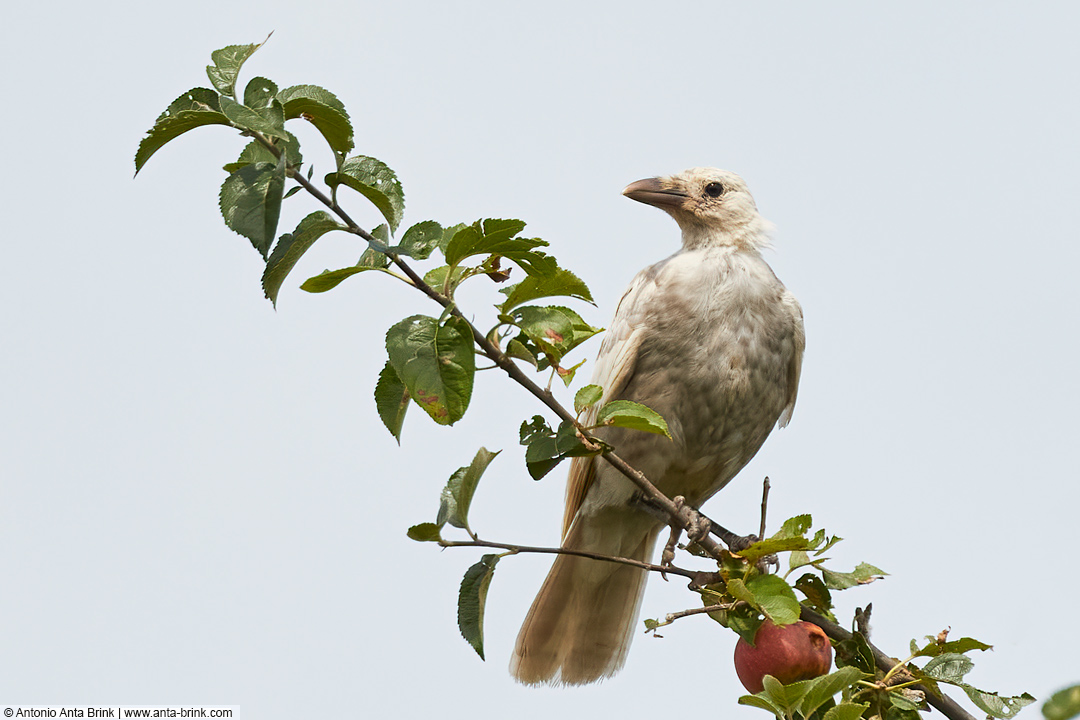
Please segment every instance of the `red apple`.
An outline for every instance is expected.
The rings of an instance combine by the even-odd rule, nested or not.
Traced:
[[[832,650],[830,640],[819,627],[804,621],[784,626],[778,626],[767,620],[757,630],[754,646],[740,637],[734,652],[734,661],[737,674],[741,682],[751,694],[763,691],[763,679],[766,674],[776,677],[783,684],[814,678],[828,673],[832,663]]]

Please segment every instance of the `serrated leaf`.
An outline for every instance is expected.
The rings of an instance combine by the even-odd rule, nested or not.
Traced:
[[[557,431],[553,432],[539,416],[535,416],[532,427],[523,423],[521,430],[522,444],[527,445],[525,460],[528,472],[534,480],[540,480],[566,458],[599,454],[601,450],[588,448],[577,435],[576,428],[569,422],[562,422]],[[538,419],[543,425],[534,425]]]
[[[438,518],[439,523],[448,523],[455,527],[469,530],[468,515],[472,499],[480,478],[490,463],[501,451],[491,452],[482,446],[469,466],[460,468],[452,474],[443,490]]]
[[[759,559],[776,553],[797,550],[803,550],[809,547],[809,541],[804,537],[794,537],[778,538],[774,537],[754,543],[737,553],[737,555],[751,562],[755,562]]]
[[[454,289],[461,280],[464,273],[464,268],[460,267],[454,267],[452,274],[450,266],[445,265],[433,269],[425,274],[424,279],[426,283],[437,291],[446,295],[452,295]]]
[[[1069,720],[1080,715],[1080,683],[1056,692],[1043,704],[1041,711],[1046,720]]]
[[[519,238],[513,237],[525,227],[525,222],[509,219],[486,219],[463,227],[457,231],[443,249],[448,265],[455,266],[468,257],[479,255],[497,255],[512,260],[529,275],[547,276],[556,272],[557,266],[554,259],[535,249],[549,244],[539,238]]]
[[[774,624],[781,625],[791,624],[799,620],[801,607],[796,598],[793,590],[780,576],[770,574],[756,576],[745,583],[747,589],[753,595],[753,602],[761,611],[765,613]]]
[[[247,165],[259,162],[277,163],[277,156],[261,143],[253,140],[246,146],[236,161],[225,165],[223,169],[230,174]],[[278,140],[274,143],[286,152],[286,164],[295,167],[302,163],[302,157],[298,140],[292,134],[288,134],[287,140]],[[301,188],[297,185],[290,189],[289,194],[294,193]]]
[[[365,271],[385,269],[389,264],[389,260],[386,255],[373,249],[369,246],[361,255],[356,265],[331,271],[326,270],[322,273],[307,280],[300,286],[302,290],[313,293],[325,292],[335,287],[348,278]],[[388,239],[388,228],[384,223],[371,230],[372,236],[385,244]]]
[[[154,125],[141,142],[135,156],[136,175],[156,151],[175,138],[195,128],[213,124],[230,126],[230,121],[220,110],[220,96],[215,91],[205,88],[193,88],[174,100],[165,111],[157,119]]]
[[[774,704],[764,693],[754,695],[744,695],[739,698],[738,704],[759,708],[772,713],[780,720],[786,720],[786,716],[783,710]]]
[[[876,666],[873,652],[864,636],[855,631],[848,639],[833,644],[836,651],[836,663],[838,667],[855,667],[866,673],[876,673]]]
[[[794,537],[803,537],[810,529],[812,525],[812,516],[809,514],[802,514],[785,520],[780,530],[771,537],[778,539]]]
[[[808,718],[818,709],[847,687],[866,676],[863,672],[853,667],[845,667],[828,674],[808,681],[809,686],[799,707],[799,712],[804,718]]]
[[[324,181],[333,188],[344,184],[360,193],[373,203],[387,221],[392,232],[396,232],[404,213],[404,193],[396,175],[387,165],[372,157],[357,155],[345,160],[338,172],[328,174]]]
[[[434,523],[422,523],[408,528],[407,534],[409,538],[419,542],[437,542],[441,540],[440,530],[440,526]]]
[[[272,100],[271,106],[263,109],[253,109],[237,102],[226,96],[222,96],[220,101],[222,113],[236,126],[245,130],[261,133],[266,136],[284,139],[288,137],[284,127],[284,118],[282,105],[276,100]]]
[[[1025,692],[1019,696],[1004,696],[994,693],[983,691],[968,685],[961,684],[962,688],[975,705],[992,717],[1010,720],[1023,708],[1035,702],[1036,698]]]
[[[972,660],[966,656],[958,653],[948,653],[933,658],[922,668],[922,672],[929,677],[941,681],[951,683],[960,683],[965,675],[973,668],[974,664]]]
[[[243,104],[248,107],[254,109],[268,108],[278,91],[277,85],[272,81],[263,77],[255,77],[249,81],[244,91]]]
[[[248,238],[263,257],[267,257],[276,232],[284,190],[285,178],[284,160],[274,163],[257,163],[245,166],[228,177],[222,186],[219,198],[219,206],[226,225],[239,234]]]
[[[332,93],[318,86],[310,85],[297,85],[280,90],[277,97],[284,107],[285,120],[303,118],[312,123],[339,157],[344,158],[354,147],[353,130],[349,116],[340,100]]]
[[[867,563],[860,563],[852,573],[839,573],[822,567],[822,576],[827,587],[831,590],[844,590],[858,585],[867,584],[875,580],[883,578],[887,573]]]
[[[484,614],[487,594],[499,556],[489,553],[466,571],[460,587],[458,605],[458,625],[463,638],[473,647],[480,657],[484,660],[483,635]]]
[[[807,599],[804,603],[833,620],[831,595],[824,583],[818,576],[806,573],[797,580],[794,587],[805,595]]]
[[[413,400],[439,424],[452,424],[461,418],[467,409],[471,395],[475,370],[474,340],[470,328],[464,320],[451,316],[441,326],[434,318],[416,315],[397,323],[387,332],[386,347],[391,362],[400,379],[404,382]]]
[[[508,314],[500,316],[501,319],[518,327],[523,335],[516,338],[528,348],[529,344],[522,341],[526,339],[535,344],[538,351],[544,353],[548,358],[550,364],[557,365],[565,355],[582,343],[602,331],[585,323],[575,311],[559,306],[524,306],[515,309]]]
[[[577,391],[574,401],[575,411],[580,414],[585,408],[594,404],[600,400],[603,394],[603,388],[598,385],[586,385]]]
[[[794,710],[798,706],[809,688],[809,681],[799,681],[785,685],[772,675],[767,674],[762,678],[763,694],[774,703],[789,712]]]
[[[822,720],[859,720],[862,716],[863,712],[869,707],[869,703],[863,704],[859,704],[844,702],[827,710]]]
[[[397,253],[421,260],[428,258],[441,240],[443,235],[443,229],[439,223],[434,221],[423,221],[412,226],[405,232],[400,243],[394,249]]]
[[[626,400],[614,400],[601,407],[597,416],[596,424],[628,428],[671,437],[666,422],[660,414],[644,405]]]
[[[539,365],[537,357],[520,341],[516,339],[510,339],[506,346],[505,353],[508,357],[522,360],[529,363],[536,369]]]
[[[334,288],[346,279],[361,272],[378,269],[372,266],[352,266],[335,270],[327,270],[306,280],[301,284],[300,289],[311,293],[320,293],[328,291]]]
[[[230,46],[213,51],[210,55],[214,65],[207,67],[207,75],[216,89],[224,95],[235,96],[235,84],[240,70],[245,61],[267,41],[265,39],[262,43],[256,44]]]
[[[389,431],[400,444],[400,436],[410,397],[404,383],[398,377],[392,365],[388,361],[379,375],[374,394],[378,413],[380,418]]]
[[[992,646],[981,642],[972,638],[965,637],[957,640],[940,643],[933,641],[923,647],[913,651],[913,656],[933,657],[948,653],[966,653],[973,650],[977,650],[984,651],[992,649]],[[916,643],[913,639],[912,643]]]
[[[337,230],[347,230],[347,227],[337,222],[326,212],[316,211],[302,219],[294,231],[281,237],[267,263],[262,279],[265,296],[275,304],[279,290],[288,274],[311,245],[326,233]]]
[[[516,307],[532,300],[547,297],[572,297],[592,303],[593,299],[589,290],[583,281],[571,272],[562,268],[556,268],[553,274],[546,276],[528,276],[521,282],[500,290],[508,297],[499,307],[501,311],[505,313]]]

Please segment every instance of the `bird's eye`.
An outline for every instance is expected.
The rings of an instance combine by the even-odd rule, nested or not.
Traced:
[[[711,197],[716,198],[723,194],[724,190],[724,186],[718,182],[713,182],[706,185],[704,189],[706,194]]]

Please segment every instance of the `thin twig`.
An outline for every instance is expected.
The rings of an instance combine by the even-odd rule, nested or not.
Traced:
[[[664,621],[657,624],[654,628],[650,628],[650,630],[669,625],[679,619],[689,616],[733,609],[739,602],[731,603],[716,604],[698,608],[694,608],[667,614]]]
[[[759,539],[764,539],[766,530],[766,519],[767,515],[768,499],[770,488],[770,479],[766,476],[763,482],[763,489],[761,506],[760,527],[758,535]]]
[[[442,547],[480,547],[507,550],[514,554],[523,553],[554,554],[576,556],[601,561],[627,565],[654,572],[668,573],[682,576],[692,580],[697,580],[702,573],[673,566],[663,566],[627,558],[613,556],[597,553],[562,548],[529,546],[480,540],[478,538],[471,541],[453,541],[441,540],[437,543]]]

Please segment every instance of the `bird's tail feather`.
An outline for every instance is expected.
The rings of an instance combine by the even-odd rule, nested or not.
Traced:
[[[510,669],[512,675],[523,684],[585,684],[611,676],[623,666],[629,650],[648,572],[631,566],[569,555],[558,555],[525,620],[517,639]],[[654,525],[623,524],[608,532],[596,532],[600,528],[588,526],[587,518],[580,518],[567,535],[563,548],[583,550],[645,561],[650,557],[658,532]]]

